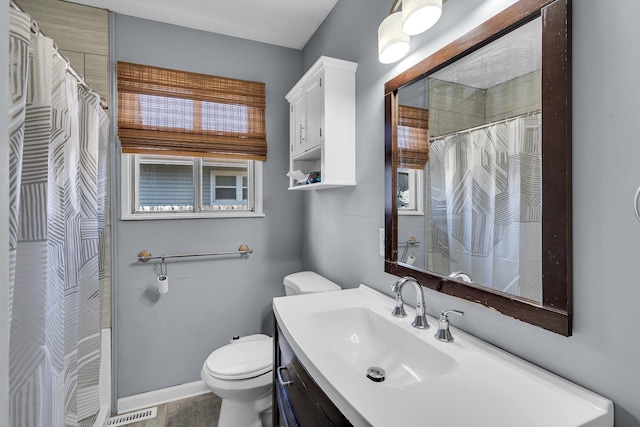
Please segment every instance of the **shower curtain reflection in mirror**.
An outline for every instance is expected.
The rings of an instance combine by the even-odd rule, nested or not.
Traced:
[[[541,113],[526,115],[452,134],[437,137],[432,140],[430,158],[427,168],[430,179],[429,192],[429,231],[428,270],[447,276],[452,272],[464,271],[475,283],[503,292],[540,302],[542,298],[541,255],[542,245],[541,212]]]

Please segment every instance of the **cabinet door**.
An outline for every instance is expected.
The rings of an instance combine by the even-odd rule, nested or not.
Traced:
[[[301,153],[305,150],[306,131],[307,133],[306,124],[306,96],[303,94],[291,102],[291,114],[290,118],[291,134],[290,140],[291,146],[291,154],[294,155]]]
[[[274,377],[275,403],[277,407],[274,411],[274,426],[297,427],[353,427],[352,425],[320,388],[315,382],[297,358],[293,350],[282,334],[276,322],[274,338],[275,345],[274,362],[275,373]],[[288,382],[286,386],[280,385],[278,375]]]
[[[307,137],[304,146],[304,151],[307,151],[318,146],[322,143],[323,139],[324,111],[324,96],[322,84],[323,84],[322,73],[318,73],[309,83],[305,88],[306,104],[306,115]]]

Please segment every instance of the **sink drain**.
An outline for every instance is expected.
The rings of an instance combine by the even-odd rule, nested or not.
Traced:
[[[380,382],[384,381],[385,377],[385,370],[379,367],[372,366],[367,369],[367,378],[375,382]]]

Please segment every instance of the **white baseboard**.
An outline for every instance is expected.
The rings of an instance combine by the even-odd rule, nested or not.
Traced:
[[[212,391],[201,381],[194,382],[180,385],[139,394],[118,399],[117,404],[117,413],[121,414],[137,410],[151,407],[173,401],[208,393]]]

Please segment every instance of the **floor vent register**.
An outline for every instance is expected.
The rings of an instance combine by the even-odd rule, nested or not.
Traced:
[[[107,426],[112,427],[122,426],[133,423],[141,421],[155,418],[157,415],[157,407],[152,407],[154,408],[150,408],[116,416],[109,419]]]

